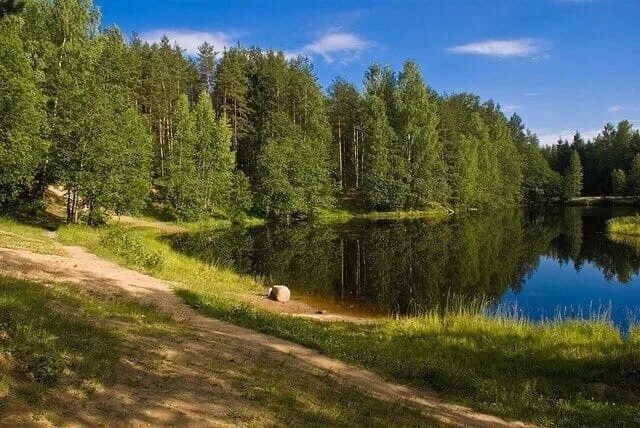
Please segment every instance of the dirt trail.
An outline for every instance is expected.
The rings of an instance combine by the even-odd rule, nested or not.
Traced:
[[[125,295],[141,302],[153,304],[176,319],[187,324],[197,332],[196,336],[180,344],[179,349],[186,352],[195,365],[201,364],[206,365],[210,361],[230,357],[247,365],[265,365],[265,354],[268,361],[280,362],[295,370],[327,373],[337,383],[353,387],[377,399],[395,403],[400,402],[445,425],[487,427],[528,426],[520,422],[506,421],[496,417],[482,414],[461,406],[444,402],[434,394],[389,382],[369,371],[348,365],[296,344],[259,333],[198,314],[179,299],[163,281],[119,266],[96,256],[79,247],[65,247],[68,256],[45,255],[23,250],[16,250],[0,248],[0,272],[25,279],[70,283],[107,295]],[[138,420],[141,424],[150,423],[154,425],[174,423],[176,419],[165,419],[166,415],[175,414],[180,415],[180,421],[187,424],[234,423],[221,417],[224,405],[212,391],[202,391],[202,382],[177,384],[185,388],[195,387],[195,391],[181,391],[183,399],[177,399],[156,403],[153,411]],[[154,389],[149,385],[136,392],[136,400],[153,402]],[[161,381],[156,387],[167,388]],[[129,414],[122,414],[121,418],[130,418]],[[88,418],[82,422],[98,422]],[[177,388],[175,384],[170,384],[171,389]]]

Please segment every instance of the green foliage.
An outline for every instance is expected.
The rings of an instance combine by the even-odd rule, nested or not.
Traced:
[[[316,214],[318,210],[330,206],[330,184],[327,170],[323,168],[321,164],[310,164],[309,160],[318,159],[317,147],[308,138],[298,134],[277,139],[270,140],[264,148],[258,161],[259,179],[257,202],[262,211],[269,217],[281,218],[302,217]]]
[[[100,242],[103,245],[111,248],[116,255],[123,258],[131,265],[149,270],[158,270],[162,268],[163,264],[163,258],[161,254],[146,247],[140,237],[123,228],[117,227],[110,227],[101,233]]]
[[[192,219],[241,211],[247,207],[247,187],[239,172],[235,172],[235,158],[231,148],[231,132],[224,115],[216,120],[210,96],[204,90],[199,96],[197,103],[191,109],[186,94],[178,98],[174,122],[174,131],[171,148],[167,156],[165,181],[167,197],[180,219]]]
[[[634,157],[631,166],[628,176],[628,181],[629,191],[630,195],[637,199],[640,199],[640,153]]]
[[[6,16],[19,13],[23,11],[25,6],[25,0],[0,0],[0,19]]]
[[[7,17],[0,20],[0,211],[10,210],[14,213],[18,210],[29,206],[39,198],[36,177],[37,172],[44,162],[48,144],[44,137],[46,126],[44,111],[43,97],[38,88],[38,76],[31,66],[29,55],[21,39],[22,29],[21,21],[13,17]]]
[[[624,120],[615,125],[609,123],[605,125],[601,133],[591,140],[586,142],[582,138],[579,133],[575,134],[572,142],[560,140],[557,144],[543,149],[543,153],[555,171],[562,173],[568,168],[573,150],[577,151],[580,157],[584,171],[584,179],[583,194],[597,196],[615,194],[613,186],[613,170],[621,170],[627,173],[628,185],[631,181],[630,172],[634,158],[640,151],[640,131],[634,130],[630,121]]]
[[[0,207],[37,207],[48,184],[62,185],[67,191],[67,222],[103,223],[109,213],[137,213],[150,195],[178,219],[239,216],[252,209],[258,214],[285,219],[311,217],[332,206],[336,187],[344,191],[343,199],[376,210],[421,210],[436,206],[471,208],[507,207],[518,202],[543,203],[579,194],[577,164],[570,159],[576,150],[584,169],[584,194],[613,193],[613,170],[626,171],[630,186],[633,182],[631,163],[640,146],[640,134],[626,121],[610,125],[593,141],[585,142],[580,135],[539,151],[537,137],[529,132],[516,114],[508,120],[493,101],[483,103],[473,94],[438,95],[426,84],[415,62],[407,61],[397,75],[391,68],[374,64],[365,71],[363,94],[343,79],[336,79],[325,96],[317,82],[311,62],[303,57],[287,59],[284,53],[237,46],[218,54],[215,47],[205,42],[194,60],[165,36],[158,43],[148,44],[136,36],[128,43],[117,28],[100,29],[99,13],[90,0],[32,0],[14,17],[19,2],[7,2],[9,14],[0,21]],[[572,167],[571,180],[559,177]]]
[[[363,188],[368,205],[374,209],[385,210],[403,207],[407,192],[403,183],[407,182],[399,175],[404,169],[399,164],[404,165],[402,158],[394,155],[392,150],[396,140],[395,132],[389,124],[384,103],[376,94],[366,94],[364,102],[364,130],[367,146],[364,157],[364,168],[366,172],[363,178]]]
[[[326,101],[317,83],[309,61],[299,58],[287,62],[282,54],[267,53],[255,58],[257,71],[255,85],[255,92],[252,97],[252,112],[254,119],[255,136],[253,143],[257,151],[255,161],[248,159],[248,164],[256,167],[246,169],[247,177],[256,184],[256,204],[259,210],[267,216],[284,219],[315,216],[318,211],[331,205],[333,201],[332,194],[334,189],[331,174],[330,127],[328,122]]]
[[[583,185],[583,171],[581,162],[577,151],[573,151],[568,168],[564,176],[564,187],[563,198],[568,199],[580,197]]]
[[[618,196],[625,196],[627,191],[627,179],[626,175],[624,171],[619,169],[614,169],[611,173],[612,191],[613,195]]]
[[[340,188],[351,188],[356,187],[356,181],[360,179],[356,173],[367,166],[360,166],[360,161],[367,162],[358,157],[358,144],[362,138],[361,133],[367,134],[366,130],[360,129],[363,123],[363,100],[355,85],[337,77],[328,90],[328,101],[329,105],[328,114],[334,143],[333,154],[333,163],[335,167],[333,173]]]
[[[174,130],[172,150],[168,153],[165,166],[165,175],[166,197],[179,218],[192,218],[197,216],[199,186],[196,181],[197,173],[195,161],[195,148],[196,142],[195,123],[191,114],[187,95],[181,95],[177,101],[175,115],[173,123]]]
[[[398,78],[396,93],[396,130],[400,153],[405,157],[408,170],[409,184],[409,191],[408,198],[405,204],[405,208],[424,208],[433,204],[447,204],[449,196],[446,178],[446,168],[443,156],[443,145],[438,134],[438,120],[436,103],[429,94],[416,64],[412,62],[406,62]]]

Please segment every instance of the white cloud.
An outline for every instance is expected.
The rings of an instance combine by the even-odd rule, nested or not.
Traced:
[[[356,34],[347,32],[335,31],[330,31],[312,42],[306,45],[300,50],[285,53],[287,57],[294,57],[298,55],[303,55],[311,57],[315,55],[319,55],[327,62],[333,62],[336,58],[345,63],[352,61],[358,58],[362,52],[374,46],[374,43],[366,40]]]
[[[559,139],[567,140],[571,142],[576,131],[567,129],[562,131],[548,132],[538,134],[539,141],[541,146],[548,146],[557,143]],[[583,131],[579,131],[582,139],[586,141],[594,138],[601,132],[602,128],[598,129]]]
[[[232,40],[232,35],[228,33],[220,31],[212,32],[177,29],[158,29],[142,33],[139,37],[143,40],[150,43],[158,43],[165,34],[172,43],[176,43],[189,54],[197,54],[199,46],[206,42],[212,44],[216,50],[221,51],[225,48],[235,44]]]
[[[548,49],[548,44],[543,40],[528,38],[518,38],[520,39],[486,40],[448,48],[448,52],[456,54],[465,54],[489,56],[502,58],[513,57],[531,57],[541,53]]]
[[[525,93],[525,96],[529,97],[533,97],[542,95],[545,93],[541,92],[529,92]]]
[[[618,105],[613,105],[608,108],[608,112],[612,112],[613,113],[618,112],[622,110],[622,106]]]

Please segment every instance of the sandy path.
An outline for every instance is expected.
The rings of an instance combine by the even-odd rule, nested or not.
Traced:
[[[45,255],[23,250],[16,250],[0,248],[0,272],[26,279],[72,283],[103,294],[126,295],[145,303],[151,303],[180,321],[187,323],[197,331],[197,339],[181,344],[183,348],[191,350],[190,357],[205,361],[220,358],[220,353],[231,353],[245,364],[264,364],[264,355],[268,355],[270,359],[284,360],[283,363],[301,370],[329,373],[335,381],[358,389],[375,398],[390,402],[401,402],[446,425],[488,427],[527,426],[523,423],[506,421],[496,417],[479,413],[464,407],[444,402],[434,394],[389,382],[369,371],[348,365],[296,344],[259,333],[198,314],[180,301],[163,281],[119,266],[87,252],[81,247],[65,247],[68,256]],[[159,415],[175,412],[192,424],[213,423],[225,423],[219,416],[221,411],[218,405],[207,404],[202,395],[188,394],[191,399],[177,400],[159,405],[154,414]],[[162,420],[149,417],[156,423]],[[263,361],[255,361],[260,355]]]

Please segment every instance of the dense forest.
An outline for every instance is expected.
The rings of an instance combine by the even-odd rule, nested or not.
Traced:
[[[508,119],[497,104],[466,93],[441,96],[426,84],[416,64],[408,60],[399,72],[375,63],[366,70],[361,88],[337,77],[325,93],[318,83],[309,58],[287,58],[283,53],[239,46],[223,49],[204,43],[195,57],[166,39],[151,45],[135,35],[127,39],[117,28],[101,28],[98,10],[88,0],[5,1],[0,11],[0,212],[37,211],[50,184],[65,189],[68,222],[101,223],[107,213],[135,213],[153,205],[173,218],[194,219],[212,216],[237,217],[246,213],[280,219],[309,217],[346,201],[371,210],[425,209],[432,207],[488,208],[560,200],[584,194],[640,194],[640,137],[628,122],[608,126],[592,143],[579,138],[541,150],[536,136],[528,131],[517,114]]]

